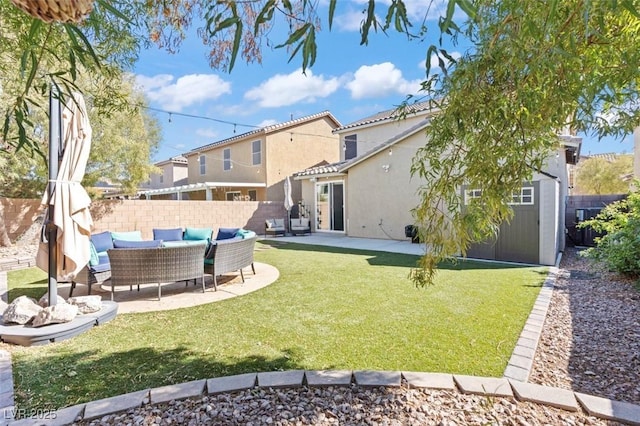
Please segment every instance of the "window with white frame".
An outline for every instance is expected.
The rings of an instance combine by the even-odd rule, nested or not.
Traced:
[[[252,142],[252,164],[255,165],[260,165],[261,163],[261,142],[262,141],[258,140]]]
[[[481,189],[472,189],[468,190],[465,190],[465,197],[464,201],[465,205],[471,204],[471,200],[476,199],[481,197],[482,191]]]
[[[206,171],[206,159],[205,155],[200,155],[199,158],[199,163],[200,175],[205,175]]]
[[[223,170],[227,171],[232,169],[231,158],[230,148],[228,148],[223,150]]]
[[[162,172],[159,176],[159,181],[160,183],[164,183],[164,176]]]
[[[508,203],[510,205],[534,205],[534,187],[522,187],[513,193],[511,199]],[[470,204],[471,200],[476,199],[481,197],[482,193],[482,189],[471,189],[469,190],[465,190],[465,197],[464,201],[465,205]]]
[[[512,201],[508,204],[515,205],[534,205],[534,187],[521,187],[519,191],[514,192],[512,195]]]

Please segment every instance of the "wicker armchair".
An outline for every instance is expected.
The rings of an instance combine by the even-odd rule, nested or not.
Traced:
[[[106,265],[106,269],[101,270],[97,270],[96,268],[89,265],[86,265],[71,282],[71,285],[69,293],[69,297],[72,297],[72,295],[77,283],[82,283],[88,285],[88,294],[91,295],[91,288],[94,283],[100,285],[111,278],[111,272],[108,265]]]
[[[217,276],[230,272],[239,270],[242,278],[242,282],[244,282],[243,268],[250,266],[255,276],[254,257],[254,249],[257,236],[241,239],[237,238],[217,241],[215,244],[211,244],[205,256],[204,270],[206,274],[211,274],[213,277],[214,289],[217,290]]]
[[[203,292],[205,291],[203,258],[206,248],[205,244],[170,247],[144,248],[124,248],[112,249],[108,251],[111,267],[111,299],[113,300],[115,285],[129,285],[131,291],[135,284],[139,289],[140,284],[151,283],[158,283],[158,300],[161,300],[161,284],[179,281],[185,281],[201,279]]]

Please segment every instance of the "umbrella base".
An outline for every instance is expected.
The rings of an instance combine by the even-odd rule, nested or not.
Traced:
[[[6,343],[24,346],[42,345],[60,341],[76,336],[90,329],[95,326],[105,323],[116,317],[118,307],[117,303],[109,301],[103,301],[101,310],[97,312],[89,314],[79,315],[71,321],[66,323],[54,324],[41,327],[33,327],[26,325],[10,325],[0,324],[0,340]]]

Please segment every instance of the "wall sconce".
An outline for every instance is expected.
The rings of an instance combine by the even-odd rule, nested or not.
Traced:
[[[389,164],[385,164],[381,166],[385,173],[389,172],[390,166]]]
[[[389,148],[388,154],[391,156],[392,154],[393,156],[393,152],[392,148]]]

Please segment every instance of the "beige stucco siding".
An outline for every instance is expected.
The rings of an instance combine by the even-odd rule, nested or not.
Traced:
[[[392,155],[389,155],[389,150],[385,150],[363,162],[354,166],[348,170],[349,179],[346,190],[348,230],[348,236],[390,239],[405,239],[404,227],[414,223],[411,211],[419,202],[417,191],[419,187],[419,180],[410,176],[410,167],[411,161],[418,147],[424,143],[425,137],[424,132],[419,132],[393,146]],[[388,164],[388,171],[384,171]]]
[[[284,201],[284,181],[287,176],[291,176],[295,173],[313,166],[324,160],[329,163],[338,162],[340,153],[339,144],[339,137],[331,133],[334,125],[330,119],[323,118],[299,125],[293,128],[271,133],[267,137],[265,161],[266,167],[267,199],[271,201]],[[292,181],[293,185],[292,198],[295,203],[302,199],[300,184]]]
[[[264,136],[259,135],[253,138],[250,138],[210,149],[201,151],[199,155],[191,155],[188,157],[189,171],[189,183],[208,182],[238,182],[245,183],[264,182],[264,163],[265,157],[263,152],[261,164],[253,166],[252,147],[253,140],[262,140],[262,147],[264,151]],[[224,150],[230,150],[231,170],[224,170]],[[205,155],[205,174],[200,174],[200,155]]]

